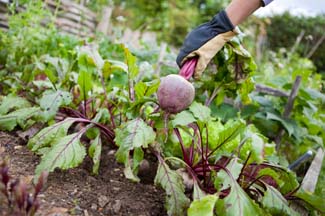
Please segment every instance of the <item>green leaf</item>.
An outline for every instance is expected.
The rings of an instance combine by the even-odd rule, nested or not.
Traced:
[[[248,145],[250,146],[249,151],[251,154],[250,162],[251,161],[259,163],[260,163],[263,161],[264,157],[263,158],[264,152],[264,146],[265,140],[264,142],[263,136],[248,129],[246,132],[245,136],[248,138],[249,138],[244,145]]]
[[[233,119],[237,118],[239,110],[231,105],[223,103],[224,104],[219,105],[219,106],[214,108],[213,111],[213,116],[219,117],[220,118],[224,121],[228,121],[229,119]]]
[[[242,83],[241,88],[239,88],[240,97],[242,102],[244,105],[247,104],[251,103],[251,98],[249,96],[250,93],[254,90],[255,86],[255,85],[252,79],[250,78],[246,79],[244,79],[246,80]]]
[[[225,124],[225,129],[220,132],[218,136],[218,140],[214,144],[214,146],[219,147],[217,146],[226,145],[222,148],[227,148],[229,144],[232,145],[232,143],[231,142],[243,131],[245,127],[245,123],[243,121],[239,120],[237,121],[228,121],[226,125]]]
[[[125,177],[136,182],[139,182],[140,180],[137,175],[138,171],[138,169],[144,157],[144,153],[142,149],[143,148],[135,148],[133,154],[133,158],[132,162],[130,159],[130,155],[129,154],[125,155],[126,159],[124,162],[125,167],[124,172]]]
[[[131,163],[130,159],[128,158],[124,164],[125,168],[124,169],[124,174],[126,178],[135,182],[140,182],[140,180],[138,176],[137,177],[136,173],[134,173],[131,166],[132,166]]]
[[[284,184],[282,180],[280,178],[280,173],[270,168],[264,168],[258,171],[258,175],[255,177],[258,178],[262,176],[268,176],[272,178],[277,184],[278,185],[282,185]]]
[[[149,144],[154,142],[156,135],[152,128],[145,123],[142,119],[138,118],[131,121],[122,124],[120,128],[116,129],[115,134],[116,132],[115,142],[119,147],[119,148],[115,155],[118,162],[124,163],[125,167],[124,173],[126,174],[126,177],[131,177],[131,180],[138,181],[140,180],[134,176],[137,175],[131,175],[130,171],[132,171],[132,165],[130,161],[130,151],[136,148],[147,148]]]
[[[53,87],[53,84],[57,82],[58,78],[58,77],[55,73],[51,68],[45,68],[44,71],[45,74],[49,80],[51,84],[51,87]]]
[[[11,131],[16,127],[17,123],[17,122],[15,117],[12,117],[0,116],[0,130],[9,131]]]
[[[294,216],[298,216],[300,215],[287,205],[289,204],[288,203],[287,200],[283,197],[281,193],[273,187],[268,185],[265,185],[267,189],[261,201],[262,204],[265,209],[267,209],[267,211],[273,215],[281,215]]]
[[[91,73],[84,70],[83,70],[79,72],[78,81],[78,83],[80,87],[80,99],[83,100],[87,99],[88,97],[89,92],[91,91],[93,86],[92,83],[92,75]]]
[[[315,209],[316,209],[323,214],[325,214],[325,210],[324,199],[323,197],[320,197],[314,194],[309,193],[303,190],[304,189],[299,189],[299,190],[291,196],[296,197],[302,200],[308,204]]]
[[[193,201],[191,204],[189,209],[188,210],[188,216],[213,216],[214,214],[214,209],[216,202],[218,199],[219,198],[215,195],[208,195],[202,198],[203,199]]]
[[[209,147],[210,149],[214,149],[216,147],[216,143],[218,142],[219,137],[219,133],[225,129],[224,125],[219,121],[210,120],[207,126],[208,132],[208,137]],[[206,143],[206,129],[204,129],[202,133],[203,135],[202,134],[203,143]]]
[[[135,148],[133,154],[133,165],[132,169],[134,173],[137,173],[138,171],[138,169],[144,157],[144,153],[142,149],[143,148]]]
[[[221,87],[217,95],[217,96],[214,101],[217,106],[221,105],[224,101],[226,94],[226,93],[222,87]]]
[[[112,64],[112,70],[115,69],[121,70],[125,72],[128,72],[128,67],[125,63],[121,61],[113,60],[109,59],[111,60],[107,60],[110,61],[108,62]]]
[[[109,119],[110,115],[108,109],[106,108],[101,108],[97,110],[97,114],[96,115],[92,120],[93,122],[102,123],[107,123],[105,122],[109,121]]]
[[[231,174],[234,179],[238,179],[239,176],[243,167],[243,164],[239,163],[238,160],[240,159],[236,158],[233,158],[228,164],[226,167],[228,171],[229,170]]]
[[[217,207],[216,212],[222,212],[222,215],[228,216],[232,216],[237,215],[235,216],[257,215],[262,215],[263,213],[262,209],[253,201],[239,185],[234,177],[232,177],[230,173],[227,173],[222,175],[223,180],[230,183],[230,192],[224,199],[220,200],[217,201]],[[224,173],[226,171],[222,170],[218,172],[218,176],[220,172]]]
[[[243,165],[239,163],[238,162],[238,158],[235,158],[231,160],[226,167],[226,168],[231,174],[233,179],[238,179],[239,176],[241,172]],[[228,175],[225,171],[217,173],[217,179],[221,179],[220,180],[220,182],[216,182],[216,184],[222,184],[222,186],[220,190],[223,190],[228,188],[231,187],[232,183],[232,179],[228,177]],[[219,180],[215,180],[217,181]]]
[[[18,125],[23,129],[24,129],[30,126],[33,122],[28,121],[30,120],[34,117],[38,116],[40,112],[40,109],[37,107],[31,107],[29,108],[24,108],[17,110],[5,115],[1,116],[0,117],[0,130],[4,130],[11,131]]]
[[[7,95],[9,96],[4,97],[1,102],[0,107],[0,115],[4,115],[8,113],[10,111],[19,108],[25,108],[30,107],[30,103],[25,99],[21,97],[11,95]]]
[[[92,74],[95,70],[97,66],[95,60],[88,54],[90,53],[82,52],[85,50],[83,50],[79,53],[78,60],[78,66],[80,71],[84,71],[88,72]]]
[[[195,117],[196,118],[200,121],[204,123],[208,123],[211,117],[210,118],[211,111],[208,107],[196,102],[193,102],[189,108],[191,112],[192,112]]]
[[[295,128],[295,125],[291,122],[288,120],[286,120],[272,113],[268,112],[267,113],[266,119],[269,119],[277,121],[281,123],[288,133],[290,137],[294,132]]]
[[[299,182],[298,184],[297,178],[295,173],[289,170],[281,170],[281,172],[278,172],[280,175],[279,179],[283,182],[282,183],[280,186],[279,184],[280,188],[281,194],[286,194],[291,192],[295,190],[299,187]],[[278,180],[277,181],[278,183]]]
[[[104,61],[100,55],[98,51],[98,47],[96,44],[92,43],[93,44],[90,44],[80,47],[79,52],[79,59],[78,64],[79,62],[79,66],[83,67],[85,66],[89,68],[89,67],[101,69],[103,67],[104,63]]]
[[[317,90],[309,88],[305,89],[301,89],[303,90],[309,94],[312,98],[317,100],[317,99],[322,101],[322,103],[325,103],[325,94],[324,94]]]
[[[53,89],[53,84],[48,80],[36,80],[32,81],[33,86],[37,88],[38,89]]]
[[[251,58],[251,55],[247,49],[246,50],[244,46],[243,46],[239,37],[235,37],[231,40],[230,40],[229,44],[226,44],[233,49],[231,49],[231,50],[240,56],[248,58]],[[228,45],[232,44],[231,45],[231,46]]]
[[[147,148],[148,144],[152,143],[155,139],[155,133],[152,128],[145,123],[141,118],[138,118],[125,123],[122,126],[116,130],[116,136],[115,141],[117,145],[121,148],[124,148],[128,150],[132,150],[136,147],[142,147]]]
[[[55,74],[50,70],[47,68],[44,70],[47,76],[52,83],[56,83],[58,77],[61,80],[63,80],[68,72],[69,66],[69,62],[65,59],[64,58],[52,57],[49,55],[45,55],[41,57],[45,60],[44,61],[50,64],[55,68],[56,72],[56,74]]]
[[[77,120],[73,118],[68,118],[63,121],[50,126],[45,128],[38,132],[35,136],[30,139],[27,145],[27,147],[33,151],[34,152],[40,153],[43,147],[44,148],[52,146],[52,142],[53,143],[55,139],[61,138],[67,135],[68,130],[72,124]]]
[[[138,75],[139,71],[139,69],[137,65],[136,64],[136,57],[133,55],[132,54],[128,48],[124,47],[125,61],[126,65],[127,63],[128,68],[128,72],[131,79],[133,79]]]
[[[193,190],[193,200],[199,200],[206,196],[207,195],[206,192],[203,191],[200,187],[197,181],[194,181]]]
[[[325,138],[323,142],[323,138],[319,136],[313,135],[309,135],[307,136],[306,137],[306,138],[311,140],[320,146],[324,147],[324,144]]]
[[[109,61],[105,60],[102,68],[102,72],[104,79],[108,79],[111,75],[113,72],[112,65]]]
[[[155,93],[158,89],[160,82],[159,80],[155,80],[151,82],[138,82],[134,87],[137,98],[140,99],[145,96],[149,96],[148,97]]]
[[[190,200],[186,196],[184,193],[185,191],[185,186],[184,186],[182,177],[175,171],[170,169],[168,165],[163,161],[160,161],[155,179],[154,181],[155,185],[162,187],[165,190],[166,194],[166,206],[167,212],[169,216],[184,215],[190,204]]]
[[[178,126],[187,126],[187,125],[196,121],[192,113],[191,113],[187,111],[183,111],[179,113],[178,113],[171,122],[172,122],[172,124],[174,128]]]
[[[99,134],[95,139],[90,142],[90,146],[88,150],[89,154],[89,155],[93,160],[94,166],[93,164],[92,173],[97,175],[98,173],[99,168],[100,164],[100,160],[102,148],[102,142]]]
[[[49,91],[44,93],[40,101],[40,106],[43,111],[42,117],[43,115],[44,117],[45,118],[43,119],[48,120],[54,117],[56,114],[60,106],[68,105],[72,102],[72,98],[71,93],[59,90],[57,91]]]
[[[56,168],[60,168],[64,170],[71,168],[77,167],[83,160],[86,154],[86,150],[84,145],[80,142],[80,138],[83,134],[79,132],[66,136],[55,139],[55,140],[50,149],[50,150],[45,153],[42,157],[41,163],[36,167],[35,174],[35,180],[40,176],[41,172],[45,171],[52,172]]]

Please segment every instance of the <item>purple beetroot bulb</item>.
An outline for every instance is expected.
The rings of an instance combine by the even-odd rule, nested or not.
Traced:
[[[175,114],[180,112],[184,110],[190,106],[194,99],[195,93],[195,89],[193,85],[184,78],[181,75],[171,74],[161,79],[161,82],[157,92],[158,100],[160,106],[164,111]]]

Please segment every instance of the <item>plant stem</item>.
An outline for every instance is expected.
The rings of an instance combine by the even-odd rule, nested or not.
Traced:
[[[113,113],[112,108],[114,106],[110,105],[112,106],[108,106],[108,110],[109,112],[112,125],[113,129],[114,128],[115,130],[116,126]]]
[[[76,118],[76,121],[86,123],[93,124],[99,128],[100,128],[103,133],[104,133],[111,143],[115,143],[114,142],[113,140],[115,136],[114,132],[110,130],[110,129],[103,125],[99,123],[91,121],[91,120],[80,118]]]
[[[240,180],[244,171],[244,170],[247,166],[248,165],[248,161],[251,155],[251,151],[245,161],[240,173],[238,178],[237,181],[240,185]]]
[[[201,158],[203,170],[203,182],[205,188],[207,186],[206,177],[206,166],[208,162],[206,156],[205,158],[205,153],[204,146],[202,140],[201,131],[199,126],[198,129],[199,133],[197,133],[198,137],[198,141],[199,145],[201,148]]]
[[[205,124],[206,134],[206,142],[205,155],[206,161],[208,158],[208,153],[209,147],[208,140],[209,142],[208,135],[208,129],[207,124]]]
[[[220,85],[216,87],[215,88],[210,97],[211,98],[208,98],[205,104],[205,106],[208,106],[208,108],[213,100],[214,100],[218,93],[220,88],[221,88],[223,83],[220,83]]]
[[[208,154],[208,158],[209,157],[216,151],[226,143],[227,143],[229,139],[234,135],[232,134],[229,136],[227,136],[229,137],[224,140],[222,141],[224,142],[222,142],[213,150]],[[235,129],[233,132],[234,133],[236,133]]]
[[[178,128],[174,128],[174,131],[180,143],[181,147],[184,160],[187,163],[185,164],[191,165],[190,159],[189,159],[187,154],[185,148],[183,141]]]
[[[194,137],[191,144],[191,145],[189,149],[189,155],[190,165],[192,168],[194,161]]]
[[[135,98],[134,87],[133,79],[132,81],[129,77],[129,96],[131,101],[134,102]]]
[[[250,176],[245,175],[243,176],[247,177],[251,179],[254,179],[247,187],[244,188],[245,191],[251,187],[254,183],[259,182],[263,184],[263,182],[259,180],[265,175],[262,175],[257,178],[255,178],[255,180],[254,178]]]
[[[166,113],[168,112],[164,113],[164,131],[166,138],[165,137],[165,142],[167,142],[168,136],[168,119],[170,115],[170,113]]]

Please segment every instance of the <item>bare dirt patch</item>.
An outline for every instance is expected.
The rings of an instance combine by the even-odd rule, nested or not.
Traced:
[[[153,185],[153,179],[155,175],[156,167],[154,159],[148,159],[151,165],[149,170],[142,174],[140,183],[133,183],[126,179],[123,174],[123,166],[117,163],[114,158],[115,151],[113,147],[106,145],[103,149],[100,168],[99,175],[95,176],[91,175],[92,163],[90,159],[86,159],[83,164],[76,168],[65,171],[57,170],[49,175],[47,183],[42,193],[39,197],[41,205],[37,215],[50,215],[54,216],[67,215],[76,215],[95,216],[99,215],[144,216],[163,216],[167,214],[164,208],[164,192]],[[27,182],[31,182],[33,177],[35,168],[39,162],[40,158],[27,149],[25,140],[20,137],[17,132],[13,133],[0,132],[0,157],[9,157],[9,162],[10,174],[20,178]],[[0,204],[0,209],[5,207]]]

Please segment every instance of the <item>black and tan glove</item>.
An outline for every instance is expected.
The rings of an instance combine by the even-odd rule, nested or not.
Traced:
[[[225,11],[223,10],[214,16],[212,20],[199,26],[189,33],[185,39],[185,40],[176,61],[180,68],[189,60],[194,58],[198,58],[194,72],[194,78],[199,78],[211,60],[222,48],[226,42],[227,42],[236,35],[233,25],[229,19]]]

